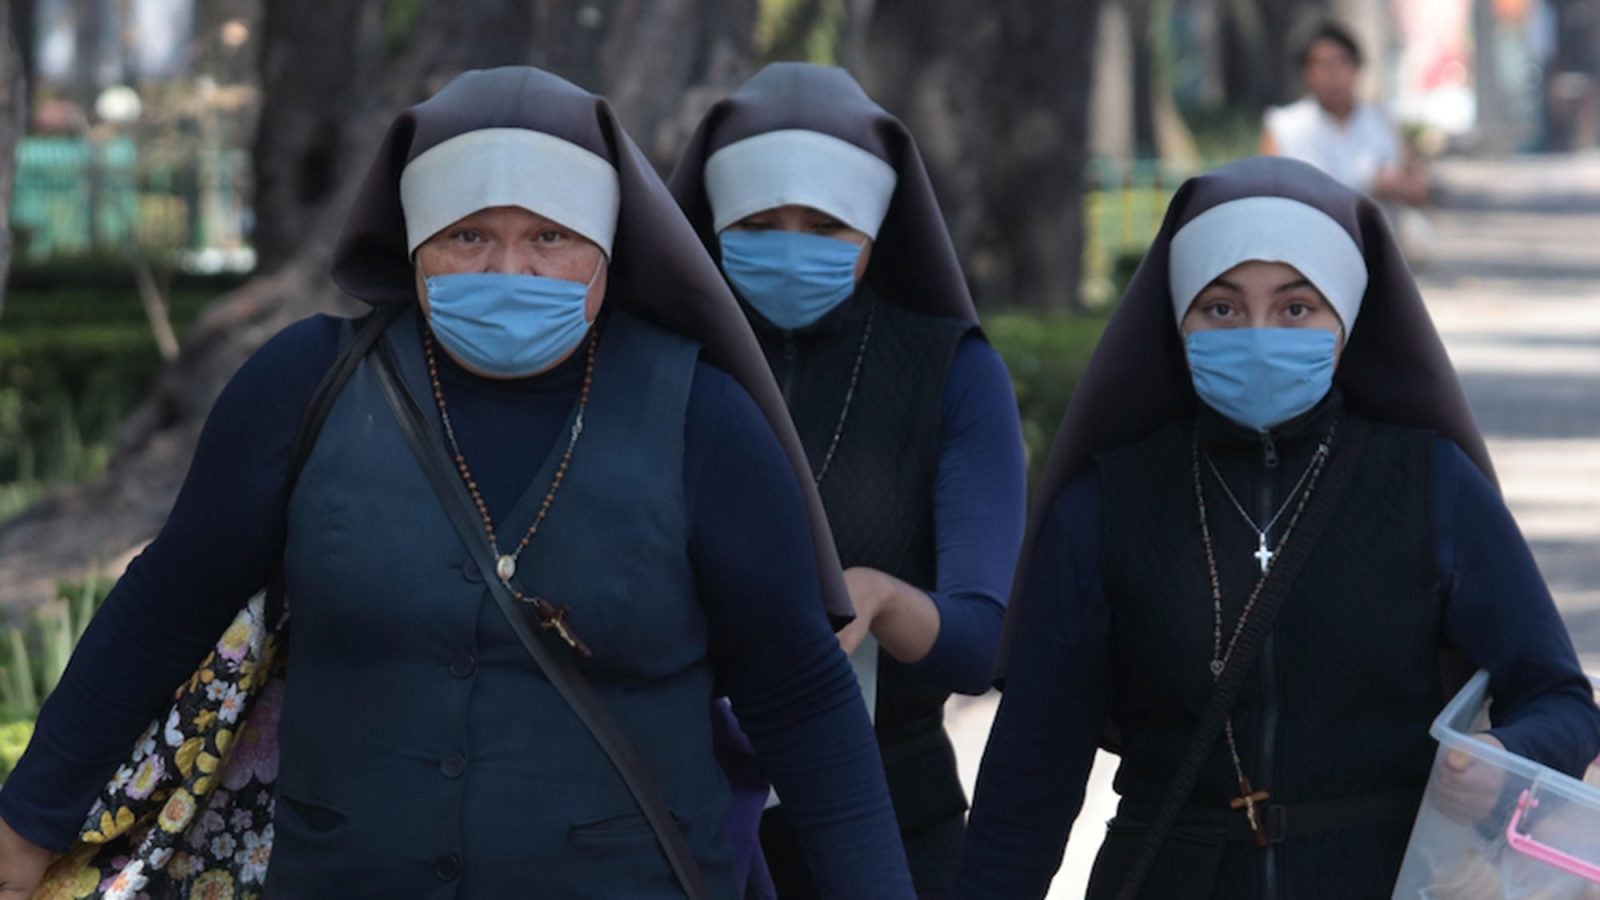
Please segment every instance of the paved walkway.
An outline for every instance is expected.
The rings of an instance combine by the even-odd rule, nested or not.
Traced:
[[[1487,438],[1507,500],[1531,544],[1588,670],[1600,674],[1600,156],[1454,163],[1438,166],[1439,206],[1431,215],[1435,233],[1427,258],[1419,260],[1418,280]],[[1087,799],[1050,897],[1081,898],[1092,858],[1116,800],[1109,786],[1116,759],[1102,754],[1092,775]],[[992,695],[951,700],[949,712],[964,775],[970,790],[997,699]]]

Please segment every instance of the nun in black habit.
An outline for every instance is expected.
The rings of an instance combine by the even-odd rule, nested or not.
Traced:
[[[662,184],[601,99],[536,68],[468,72],[397,118],[380,148],[334,256],[334,279],[353,297],[399,313],[340,394],[291,493],[284,479],[292,439],[312,393],[351,331],[348,322],[318,315],[287,328],[250,359],[217,401],[171,519],[115,587],[42,715],[33,743],[0,794],[0,877],[25,885],[36,854],[64,849],[125,749],[188,675],[235,611],[282,560],[294,636],[282,706],[268,893],[295,897],[682,897],[679,881],[617,771],[527,652],[485,582],[494,578],[519,600],[557,614],[546,646],[573,662],[636,749],[714,896],[737,896],[723,825],[730,791],[714,760],[708,711],[713,693],[726,693],[793,816],[829,896],[908,896],[911,889],[867,715],[823,605],[849,616],[824,519],[776,386],[732,297]],[[420,409],[447,476],[431,483],[379,378],[379,354],[391,354],[399,391]],[[434,485],[457,477],[477,510],[469,529],[452,522]]]
[[[1005,366],[978,329],[976,312],[915,142],[903,125],[869,98],[845,70],[800,63],[770,65],[706,114],[668,184],[741,300],[796,424],[836,542],[858,620],[841,633],[873,712],[889,785],[917,889],[925,897],[949,891],[967,806],[952,747],[943,727],[943,704],[952,691],[980,693],[988,688],[1023,524],[1025,482],[1018,410]],[[766,810],[760,839],[781,897],[812,896],[817,890],[795,839],[789,800],[778,785],[782,805]]]
[[[1162,227],[1108,327],[1058,432],[1023,555],[1003,656],[1004,696],[982,763],[957,890],[964,898],[1043,897],[1079,808],[1097,742],[1121,754],[1114,787],[1122,797],[1094,866],[1089,897],[1338,898],[1389,896],[1436,750],[1427,730],[1467,664],[1490,670],[1494,724],[1480,739],[1568,772],[1580,771],[1600,747],[1600,721],[1568,636],[1526,545],[1498,494],[1483,441],[1418,292],[1376,204],[1302,162],[1251,158],[1188,181],[1175,195]],[[1490,772],[1470,766],[1443,774],[1461,816],[1482,815],[1496,798]],[[1233,707],[1204,712],[1221,685],[1238,692]],[[1144,844],[1156,819],[1173,823],[1163,842]],[[1193,771],[1192,789],[1174,791],[1175,772]],[[1127,882],[1149,863],[1140,894]]]
[[[1022,432],[1006,367],[978,330],[978,317],[913,137],[842,69],[778,61],[708,111],[670,180],[670,187],[740,298],[796,424],[832,529],[858,620],[841,634],[874,712],[883,760],[917,890],[927,896],[950,890],[966,804],[941,712],[949,693],[987,690],[1022,530]],[[762,844],[780,895],[803,898],[815,891],[795,838],[786,797],[762,817]]]

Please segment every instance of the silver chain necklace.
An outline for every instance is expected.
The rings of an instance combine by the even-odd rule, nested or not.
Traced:
[[[1268,580],[1268,570],[1275,553],[1266,552],[1264,537],[1257,554],[1262,570],[1244,604],[1234,628],[1225,646],[1222,639],[1222,595],[1202,483],[1199,463],[1202,453],[1197,431],[1193,433],[1191,449],[1193,483],[1211,593],[1213,616],[1213,652],[1208,667],[1214,683],[1220,679],[1258,599]],[[1229,809],[1244,812],[1258,847],[1265,847],[1269,841],[1257,807],[1271,798],[1269,791],[1255,789],[1245,773],[1230,715],[1224,721],[1225,736],[1239,791],[1239,795],[1229,801]],[[1306,472],[1289,496],[1301,495],[1278,546],[1280,552],[1287,543],[1302,515],[1323,471],[1337,428],[1337,420],[1316,450]],[[1254,529],[1254,523],[1231,494],[1207,455],[1205,459],[1235,507]],[[1268,524],[1269,530],[1289,505],[1288,500]]]
[[[850,380],[842,407],[829,445],[820,468],[814,476],[814,485],[820,487],[831,466],[842,437],[843,432],[852,404],[864,358],[868,345],[876,310],[876,302],[869,309],[864,328],[853,365]]]
[[[1258,526],[1235,496],[1218,470],[1208,452],[1203,449],[1199,450],[1211,473],[1216,479],[1230,503],[1248,525],[1258,536],[1257,550],[1251,555],[1257,560],[1261,573],[1267,572],[1277,553],[1268,547],[1268,538],[1274,526],[1290,507],[1312,473],[1326,455],[1329,449],[1326,441],[1318,444],[1311,460],[1291,491],[1271,518],[1262,526]]]

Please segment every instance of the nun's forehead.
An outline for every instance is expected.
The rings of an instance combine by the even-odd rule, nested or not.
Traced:
[[[1347,328],[1353,326],[1369,279],[1364,257],[1354,238],[1334,219],[1315,206],[1278,196],[1255,196],[1231,200],[1209,208],[1182,225],[1171,238],[1168,266],[1169,287],[1175,319],[1181,322],[1191,302],[1211,281],[1242,263],[1254,261],[1284,263],[1298,270],[1326,297]]]
[[[470,131],[438,144],[413,159],[401,173],[400,190],[409,254],[435,233],[466,216],[486,208],[516,205],[563,225],[594,242],[610,258],[620,210],[620,180],[611,162],[569,141],[543,132],[520,128],[493,128]]]

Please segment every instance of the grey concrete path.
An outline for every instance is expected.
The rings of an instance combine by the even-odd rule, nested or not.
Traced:
[[[1426,255],[1418,254],[1418,280],[1490,445],[1506,499],[1528,539],[1588,670],[1600,673],[1600,156],[1519,159],[1500,162],[1451,161],[1435,169],[1440,189]],[[1092,858],[1116,800],[1109,786],[1116,759],[1102,754],[1092,775],[1087,803],[1077,822],[1050,898],[1081,898]],[[969,791],[996,706],[995,694],[983,698],[955,698],[947,709]]]

